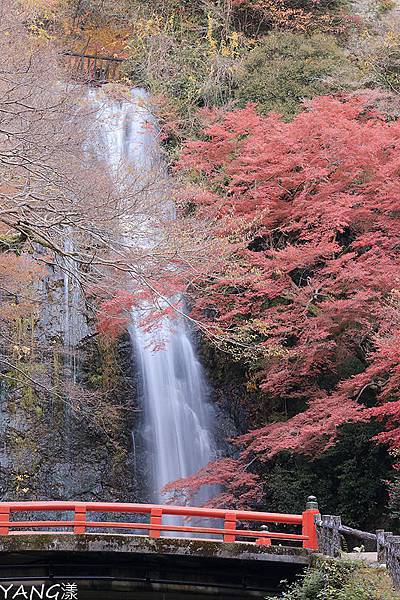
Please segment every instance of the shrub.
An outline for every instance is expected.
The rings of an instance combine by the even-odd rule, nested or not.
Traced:
[[[286,600],[395,600],[400,598],[393,588],[389,578],[382,570],[369,568],[362,562],[343,560],[318,559],[313,567],[309,568],[300,581],[293,585],[283,596]]]
[[[284,32],[271,34],[264,38],[261,44],[254,48],[244,62],[236,96],[242,105],[250,101],[258,103],[260,111],[264,113],[271,111],[278,112],[289,118],[299,112],[303,99],[351,88],[353,80],[357,79],[358,71],[350,62],[346,52],[339,47],[332,36],[317,34],[311,36]]]
[[[400,35],[397,33],[388,33],[385,37],[383,41],[377,43],[373,53],[369,58],[369,66],[376,84],[388,89],[393,90],[398,93],[400,89]]]
[[[191,23],[158,16],[151,19],[141,19],[137,24],[129,44],[129,58],[125,67],[126,75],[137,85],[145,87],[155,97],[164,99],[175,119],[177,129],[182,138],[192,135],[197,121],[196,114],[200,108],[226,105],[232,99],[236,73],[237,55],[239,51],[239,41],[234,34],[222,40],[212,21],[209,22],[207,37],[197,23]]]
[[[388,506],[389,514],[393,522],[394,531],[398,529],[400,525],[400,478],[397,474],[388,484],[388,491],[389,499]],[[394,455],[398,460],[398,452],[395,452]]]

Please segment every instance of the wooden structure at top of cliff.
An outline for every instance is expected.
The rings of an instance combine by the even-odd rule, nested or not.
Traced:
[[[125,59],[111,56],[104,56],[92,54],[79,53],[71,51],[66,51],[64,55],[66,66],[71,78],[82,83],[99,85],[114,81],[121,79],[122,73],[122,65]]]

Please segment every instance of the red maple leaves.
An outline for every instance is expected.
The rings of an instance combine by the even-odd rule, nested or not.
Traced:
[[[117,290],[112,298],[106,301],[101,304],[97,319],[97,328],[100,333],[111,339],[118,337],[127,326],[131,319],[131,310],[134,303],[134,296],[132,293],[121,290]]]
[[[198,282],[193,309],[196,317],[230,334],[233,341],[247,347],[247,358],[258,371],[259,383],[267,398],[306,401],[307,409],[286,422],[269,424],[239,439],[245,446],[243,460],[253,455],[266,460],[284,448],[313,455],[333,443],[337,427],[345,421],[374,417],[388,419],[389,432],[379,435],[378,440],[400,447],[400,416],[398,398],[400,375],[398,340],[400,274],[399,267],[400,231],[400,122],[388,122],[376,110],[367,108],[364,99],[320,97],[314,100],[307,109],[290,123],[283,122],[278,115],[259,116],[252,105],[230,113],[206,112],[204,140],[188,142],[179,163],[198,183],[198,192],[192,196],[199,218],[219,218],[219,235],[231,241],[232,253],[228,253],[224,269]],[[373,396],[373,402],[390,402],[369,410],[363,404],[366,391]]]
[[[260,500],[262,492],[262,487],[256,475],[246,470],[240,462],[232,458],[224,458],[208,464],[193,476],[170,483],[164,489],[166,492],[173,491],[174,495],[172,501],[181,503],[184,500],[190,503],[199,491],[205,486],[210,486],[214,487],[216,493],[212,499],[208,502],[208,506],[233,506],[238,509],[245,508],[254,501]]]

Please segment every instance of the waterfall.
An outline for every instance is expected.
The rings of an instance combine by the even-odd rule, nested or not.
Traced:
[[[80,285],[78,264],[67,254],[73,254],[75,249],[74,244],[72,228],[70,226],[66,232],[66,236],[64,242],[64,250],[67,256],[62,259],[63,291],[64,296],[63,301],[63,332],[64,348],[67,354],[67,361],[70,370],[73,383],[76,383],[77,376],[78,360],[77,346],[82,339],[87,335],[89,331],[84,312],[84,299]]]
[[[165,318],[150,331],[141,326],[142,318],[148,308],[141,306],[132,310],[132,321],[129,330],[133,352],[133,359],[141,384],[141,395],[144,417],[142,431],[150,461],[151,480],[148,484],[150,500],[157,503],[166,500],[161,490],[169,482],[192,474],[205,465],[213,458],[213,444],[212,427],[214,412],[208,401],[208,390],[198,358],[190,330],[184,317]],[[131,102],[102,100],[101,134],[109,168],[115,172],[132,167],[135,172],[141,171],[141,178],[152,178],[157,171],[165,178],[165,167],[161,161],[155,128],[147,126],[154,121],[146,106],[147,94],[142,90],[134,89]],[[173,209],[165,191],[153,190],[170,214]],[[207,490],[196,500],[203,503],[207,498]],[[129,236],[129,224],[127,224],[123,236]]]
[[[63,358],[64,367],[69,371],[69,379],[75,384],[77,380],[79,357],[78,345],[89,333],[89,327],[87,323],[85,312],[85,299],[81,288],[79,267],[76,262],[71,256],[75,250],[74,235],[72,227],[65,227],[64,232],[63,249],[66,256],[56,256],[54,266],[48,268],[46,277],[38,285],[38,292],[44,299],[36,329],[37,340],[44,346],[53,343],[54,352],[60,352]],[[34,249],[38,255],[43,254],[43,250],[38,244]]]
[[[142,395],[145,414],[145,425],[144,434],[152,463],[153,492],[152,501],[161,502],[163,498],[160,492],[163,486],[173,480],[191,475],[211,460],[213,454],[211,433],[212,425],[212,410],[207,401],[207,389],[189,332],[182,318],[172,323],[167,318],[159,325],[157,331],[146,332],[141,328],[135,313],[130,333],[134,346],[136,361],[142,384]],[[156,351],[152,348],[158,343],[162,346]]]

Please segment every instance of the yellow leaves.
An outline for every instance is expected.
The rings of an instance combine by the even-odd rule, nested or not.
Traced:
[[[58,16],[62,4],[64,4],[66,0],[23,0],[20,4],[22,14],[24,21],[27,25],[27,29],[31,38],[34,38],[35,43],[45,44],[54,37],[50,34],[50,25],[53,25]]]
[[[100,54],[105,54],[117,57],[124,56],[124,52],[127,48],[129,38],[131,34],[131,30],[127,28],[113,27],[112,25],[105,27],[87,27],[80,31],[80,36],[72,46],[79,52],[85,40],[86,49],[87,53]],[[86,43],[89,39],[89,44]]]
[[[19,492],[26,493],[30,491],[30,489],[26,484],[30,477],[30,475],[26,473],[22,474],[16,474],[15,476],[16,488],[16,492]]]
[[[207,33],[206,38],[208,42],[209,48],[209,50],[211,54],[215,54],[217,50],[217,42],[214,37],[214,24],[213,19],[211,13],[208,13],[207,18]]]
[[[208,13],[207,18],[207,33],[206,38],[208,43],[210,55],[214,55],[218,53],[224,57],[234,57],[238,54],[239,48],[239,34],[236,32],[231,33],[226,40],[222,39],[219,44],[215,36],[214,27],[214,21],[211,13]]]
[[[229,40],[230,51],[232,56],[236,56],[239,50],[239,36],[238,32],[235,31],[230,35]]]
[[[283,275],[284,277],[284,272],[280,269],[276,268],[272,273],[273,280],[274,279],[280,279]]]
[[[267,326],[263,320],[258,319],[254,319],[251,323],[251,328],[256,332],[264,336],[268,335],[269,331],[269,327]]]
[[[173,30],[174,30],[175,26],[175,20],[176,16],[173,12],[168,19],[167,21],[168,29]]]
[[[129,32],[136,41],[143,44],[147,38],[152,36],[156,36],[174,31],[176,27],[176,13],[171,13],[168,17],[164,17],[160,14],[156,14],[149,18],[140,17],[131,22]]]
[[[391,290],[389,296],[389,304],[398,307],[400,307],[400,289],[396,288],[395,288]]]
[[[238,55],[239,47],[239,35],[235,32],[229,36],[228,41],[222,40],[220,46],[219,50],[221,55],[225,57],[234,57]]]
[[[15,345],[13,347],[13,357],[14,357],[19,361],[20,361],[27,358],[31,355],[31,348],[27,346],[21,345],[23,346]]]
[[[129,51],[132,56],[140,56],[147,51],[148,42],[152,38],[156,38],[167,33],[172,29],[174,29],[175,20],[175,16],[172,15],[166,19],[160,15],[156,15],[150,18],[138,18],[132,23],[129,33],[129,41],[124,48]]]
[[[134,24],[134,28],[137,34],[142,38],[147,36],[161,33],[165,28],[165,23],[163,18],[161,15],[157,15],[149,19],[144,18],[140,19]]]
[[[283,347],[279,345],[274,345],[276,346],[271,346],[265,349],[264,354],[264,355],[267,359],[276,358],[281,358],[289,355],[289,350],[284,348]]]
[[[379,0],[378,4],[378,8],[379,12],[384,13],[395,9],[396,7],[396,0]]]
[[[28,28],[30,35],[34,37],[41,42],[45,42],[52,39],[52,37],[46,29],[42,20],[36,20],[30,24]]]
[[[246,382],[246,391],[251,392],[249,393],[255,392],[258,390],[258,386],[256,382],[254,380],[250,380]]]
[[[231,53],[229,48],[225,40],[222,40],[220,46],[220,52],[222,56],[227,57],[231,56]]]
[[[156,15],[150,18],[139,18],[131,24],[131,35],[133,29],[133,35],[138,41],[142,41],[151,36],[156,36],[174,29],[175,17],[173,14],[165,20],[161,15]]]
[[[48,24],[56,18],[61,6],[65,0],[25,0],[22,4],[26,19],[29,23],[28,28],[29,34],[38,41],[43,43],[53,38],[53,36],[49,33]]]
[[[400,42],[400,35],[398,32],[392,31],[388,31],[384,37],[383,42],[383,46],[387,48],[395,48],[399,46]]]

